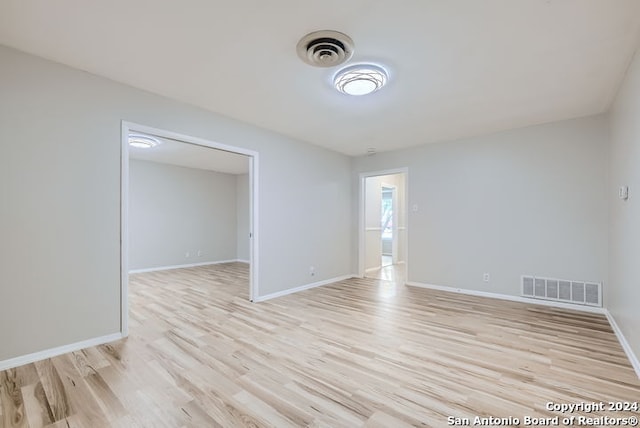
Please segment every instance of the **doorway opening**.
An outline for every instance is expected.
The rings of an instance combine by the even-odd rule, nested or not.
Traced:
[[[407,179],[408,171],[405,167],[401,169],[366,173],[360,174],[359,276],[392,281],[399,284],[403,284],[406,276],[408,253],[407,212]]]
[[[249,150],[225,145],[190,136],[122,121],[121,164],[121,328],[123,336],[128,335],[129,317],[129,274],[237,262],[248,263],[249,291],[246,295],[252,302],[258,295],[258,230],[258,153]],[[243,266],[239,264],[222,266]],[[247,270],[243,267],[245,279]]]
[[[397,213],[397,186],[383,183],[381,187],[381,267],[383,268],[392,265],[397,264],[398,258],[398,250],[397,246],[398,236],[398,232],[394,226],[398,224]]]

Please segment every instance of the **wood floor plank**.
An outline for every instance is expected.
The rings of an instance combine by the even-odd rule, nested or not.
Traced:
[[[47,401],[49,415],[52,422],[60,421],[71,415],[70,403],[62,381],[54,365],[54,359],[50,359],[34,363],[40,377],[43,389]]]
[[[380,411],[377,411],[369,418],[364,426],[367,428],[386,428],[390,427],[399,428],[410,428],[413,426],[405,422],[385,413]]]
[[[49,407],[41,382],[39,382],[28,385],[22,386],[22,393],[24,402],[25,412],[28,417],[28,426],[36,427],[50,425],[53,421],[50,414]]]
[[[21,389],[24,380],[19,375],[19,369],[11,369],[0,373],[0,399],[2,409],[0,413],[0,426],[8,428],[19,427],[28,427],[23,396]]]
[[[544,406],[549,401],[564,403],[640,400],[640,384],[605,316],[581,312],[408,287],[381,279],[352,279],[257,304],[248,301],[248,267],[240,262],[130,275],[130,337],[120,341],[75,352],[0,373],[0,428],[27,427],[302,427],[374,427],[447,426],[447,417],[492,417],[556,416]],[[638,416],[638,412],[603,412],[587,416]]]

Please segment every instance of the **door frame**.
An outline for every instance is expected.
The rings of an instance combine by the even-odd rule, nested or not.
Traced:
[[[381,185],[382,189],[386,188],[391,190],[392,200],[392,247],[391,251],[392,259],[392,264],[398,264],[398,212],[397,189],[397,185],[382,182]],[[385,230],[381,230],[381,236],[383,231]]]
[[[370,177],[374,177],[395,174],[404,174],[405,178],[404,194],[405,232],[406,237],[403,250],[406,259],[405,262],[407,277],[408,279],[409,265],[409,255],[408,251],[409,231],[408,212],[409,200],[408,196],[409,192],[409,167],[399,168],[359,173],[359,215],[358,238],[358,276],[361,278],[365,277],[365,270],[366,228],[365,215],[366,179]]]
[[[171,139],[208,148],[216,149],[247,156],[249,157],[250,213],[249,237],[250,243],[250,254],[249,295],[252,302],[259,296],[259,245],[258,234],[259,216],[259,156],[258,152],[167,130],[122,120],[121,125],[121,196],[120,200],[121,210],[120,245],[121,283],[120,326],[123,337],[128,336],[129,324],[129,301],[128,297],[129,273],[129,151],[128,136],[131,130],[143,133]]]

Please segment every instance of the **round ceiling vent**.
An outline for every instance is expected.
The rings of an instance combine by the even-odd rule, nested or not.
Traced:
[[[352,39],[348,36],[340,32],[329,30],[323,30],[310,33],[303,37],[298,43],[297,48],[297,52],[300,58],[309,65],[320,67],[332,67],[343,63],[351,58],[354,48]]]

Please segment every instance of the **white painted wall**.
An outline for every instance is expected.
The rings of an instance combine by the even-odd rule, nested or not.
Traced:
[[[0,361],[27,354],[118,332],[120,328],[120,157],[122,120],[176,132],[260,152],[260,264],[259,268],[260,296],[351,273],[350,220],[351,213],[350,162],[348,157],[200,109],[4,47],[0,47],[0,163],[0,235],[2,239],[0,259]],[[309,265],[316,266],[316,277],[310,278]]]
[[[640,253],[640,68],[640,55],[636,53],[614,103],[610,114],[611,142],[609,162],[610,179],[607,189],[609,208],[610,247],[609,260],[609,287],[605,288],[605,297],[608,308],[637,356],[640,356],[640,265],[638,257]],[[629,186],[629,199],[625,201],[618,198],[618,186]]]
[[[380,267],[381,263],[381,254],[382,250],[381,237],[381,224],[380,220],[381,206],[381,187],[379,177],[368,177],[365,182],[365,270],[372,270]]]
[[[237,256],[237,222],[236,175],[132,159],[129,171],[129,246],[129,261],[131,270],[145,269],[199,263],[235,260]]]
[[[520,295],[520,275],[525,274],[596,281],[607,281],[607,197],[606,193],[608,140],[606,118],[598,116],[503,132],[491,135],[357,158],[354,162],[354,181],[360,172],[408,167],[408,188],[409,206],[417,204],[419,209],[408,213],[409,239],[409,281],[513,295]],[[487,284],[482,281],[483,272],[491,273],[491,281]]]
[[[248,174],[236,175],[236,191],[237,213],[237,231],[236,242],[237,250],[236,259],[249,262],[250,258],[250,242],[249,238],[250,228],[250,183]]]

